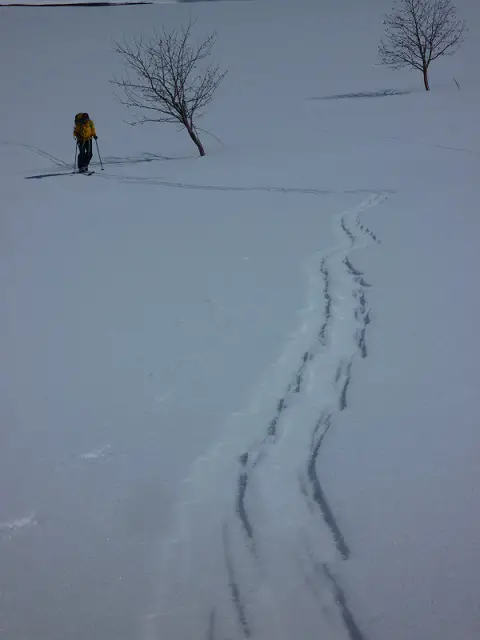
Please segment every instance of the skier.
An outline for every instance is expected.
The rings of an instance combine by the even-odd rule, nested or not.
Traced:
[[[78,170],[80,173],[84,173],[88,172],[88,166],[92,158],[93,153],[92,146],[92,138],[97,139],[95,126],[88,113],[78,113],[75,117],[75,125],[73,134],[76,139],[78,148]]]

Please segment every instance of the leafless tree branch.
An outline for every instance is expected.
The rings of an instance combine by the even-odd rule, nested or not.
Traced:
[[[457,18],[455,6],[451,0],[395,0],[395,4],[391,13],[386,16],[384,23],[386,28],[385,39],[381,41],[379,48],[379,54],[382,63],[395,69],[406,67],[416,69],[422,72],[426,91],[430,90],[428,72],[431,62],[444,55],[453,55],[463,42],[467,24]]]
[[[141,124],[147,122],[177,123],[184,127],[195,144],[201,156],[205,156],[205,149],[199,137],[195,124],[211,101],[216,90],[228,71],[220,71],[219,66],[207,63],[216,40],[216,32],[211,33],[202,41],[192,44],[192,29],[194,22],[190,21],[187,26],[170,31],[155,32],[149,39],[137,38],[119,43],[115,43],[115,51],[123,57],[126,70],[124,77],[120,78],[114,77],[112,82],[121,89],[121,96],[116,96],[126,107],[146,113],[136,116],[132,124]]]

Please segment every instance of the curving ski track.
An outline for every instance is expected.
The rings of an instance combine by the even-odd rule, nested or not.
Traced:
[[[336,246],[316,257],[311,276],[312,287],[318,298],[310,345],[301,340],[297,352],[298,361],[282,394],[274,404],[270,417],[259,422],[256,413],[248,413],[231,426],[231,438],[218,444],[194,465],[174,527],[175,534],[163,546],[159,569],[159,589],[154,600],[146,634],[148,640],[179,637],[186,639],[204,637],[215,640],[254,638],[265,640],[290,640],[294,637],[310,640],[328,636],[329,640],[366,640],[349,602],[337,568],[354,553],[355,543],[346,532],[344,514],[338,512],[321,480],[321,466],[331,435],[340,427],[340,414],[349,408],[349,394],[362,359],[368,356],[368,328],[372,319],[367,295],[371,285],[354,265],[353,253],[380,240],[360,219],[362,213],[383,203],[389,192],[369,192],[360,204],[333,217]]]

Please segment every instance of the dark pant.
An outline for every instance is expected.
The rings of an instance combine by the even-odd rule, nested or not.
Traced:
[[[79,171],[87,169],[90,162],[92,158],[93,153],[92,148],[92,139],[82,141],[78,141],[78,167]]]

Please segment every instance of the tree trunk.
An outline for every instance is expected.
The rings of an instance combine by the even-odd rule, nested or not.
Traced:
[[[430,91],[428,75],[428,67],[425,63],[423,69],[423,75],[424,83],[426,91]]]
[[[194,129],[190,126],[190,123],[186,124],[185,125],[187,130],[190,137],[194,143],[196,145],[199,152],[200,156],[205,156],[206,154],[203,145]]]

